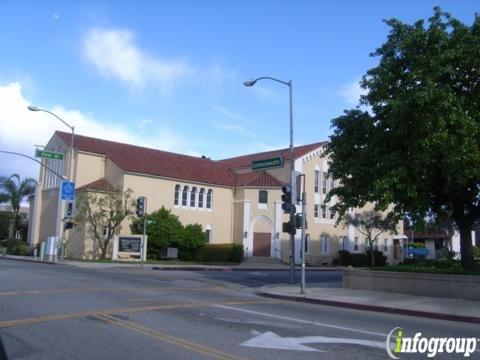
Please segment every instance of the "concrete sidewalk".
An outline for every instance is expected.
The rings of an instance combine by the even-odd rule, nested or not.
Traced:
[[[300,289],[299,285],[290,285],[286,286],[264,286],[257,294],[265,297],[304,302],[325,305],[380,312],[393,313],[405,315],[475,323],[480,323],[480,302],[471,301],[456,299],[425,297],[401,294],[339,288],[316,288],[306,289],[306,294],[300,294]]]

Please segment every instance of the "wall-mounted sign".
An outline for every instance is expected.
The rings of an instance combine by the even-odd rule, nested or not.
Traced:
[[[283,158],[281,157],[274,157],[276,158],[271,158],[267,159],[252,161],[251,165],[251,169],[254,170],[260,170],[272,168],[278,168],[283,167]]]

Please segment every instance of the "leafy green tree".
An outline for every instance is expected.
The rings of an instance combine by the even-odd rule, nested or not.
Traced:
[[[22,201],[34,194],[37,183],[33,178],[26,178],[21,180],[19,174],[14,174],[9,177],[0,177],[0,203],[9,203],[11,207],[14,220],[13,229],[14,234],[19,229],[20,217],[20,208]]]
[[[385,22],[391,28],[387,41],[371,55],[379,58],[379,65],[367,72],[360,83],[367,92],[361,99],[361,104],[368,107],[368,112],[359,108],[346,111],[344,115],[332,120],[333,133],[327,152],[331,158],[330,172],[339,180],[340,186],[330,192],[329,197],[336,196],[340,200],[335,209],[344,215],[349,207],[363,206],[368,202],[375,201],[377,209],[386,209],[389,204],[394,204],[396,212],[420,219],[427,215],[434,216],[445,214],[454,220],[460,232],[462,268],[473,269],[471,234],[472,225],[480,218],[480,18],[476,14],[472,26],[466,25],[435,7],[433,16],[426,25],[422,19],[409,26],[394,18]]]
[[[179,249],[179,257],[184,260],[191,260],[196,250],[205,244],[205,235],[200,224],[189,224],[184,227],[177,216],[169,210],[162,206],[162,208],[147,215],[147,219],[148,251],[148,257],[155,259],[160,258],[162,249],[169,247],[175,247]],[[143,219],[136,218],[132,223],[131,228],[132,233],[140,234],[143,233]]]
[[[13,214],[10,212],[0,212],[0,239],[4,239],[8,238],[10,234],[9,233],[10,222],[13,218]]]
[[[118,229],[122,222],[133,214],[135,207],[135,202],[131,196],[132,191],[128,188],[125,192],[119,187],[95,192],[82,192],[77,196],[75,221],[81,226],[85,227],[87,233],[93,241],[96,249],[100,249],[100,259],[106,259],[111,243]],[[92,254],[95,258],[98,256],[97,251]]]
[[[355,226],[358,232],[365,236],[368,242],[368,250],[370,253],[370,257],[371,261],[370,266],[375,267],[374,245],[376,244],[380,236],[385,233],[397,233],[396,227],[398,223],[398,218],[391,213],[384,217],[377,211],[372,210],[352,215],[347,213],[344,217],[344,222],[346,226],[351,225]]]

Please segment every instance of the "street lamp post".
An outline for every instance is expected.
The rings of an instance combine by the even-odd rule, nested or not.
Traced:
[[[266,79],[267,80],[271,80],[280,83],[289,87],[289,109],[290,119],[290,145],[289,149],[290,157],[290,185],[292,192],[295,186],[294,182],[295,180],[294,173],[295,169],[293,151],[293,101],[292,90],[293,84],[291,79],[287,82],[271,77],[264,76],[266,77],[260,77],[253,80],[248,80],[243,83],[245,86],[250,87],[254,86],[257,81]],[[295,282],[295,234],[290,234],[291,251],[290,268],[290,282],[293,283]],[[290,224],[294,224],[295,209],[293,205],[290,212]]]
[[[73,181],[73,169],[74,153],[73,151],[74,147],[74,132],[75,128],[66,122],[56,114],[48,110],[37,107],[38,106],[28,105],[28,110],[36,112],[41,111],[49,114],[55,117],[65,125],[71,130],[71,138],[69,151],[70,157],[68,164],[67,173],[67,178],[69,181]],[[58,215],[57,216],[57,224],[59,224],[59,229],[57,234],[64,234],[61,226],[61,213],[62,205],[61,207],[62,202],[61,197],[61,189],[59,186],[59,204],[57,208]],[[64,249],[63,238],[62,240],[62,248],[61,255],[63,260]]]

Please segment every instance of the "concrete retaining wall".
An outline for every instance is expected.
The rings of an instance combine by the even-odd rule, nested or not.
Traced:
[[[456,298],[475,301],[480,301],[480,276],[460,275],[432,274],[376,271],[364,270],[343,270],[343,288],[368,290],[385,292],[400,293],[412,295],[448,298]]]

